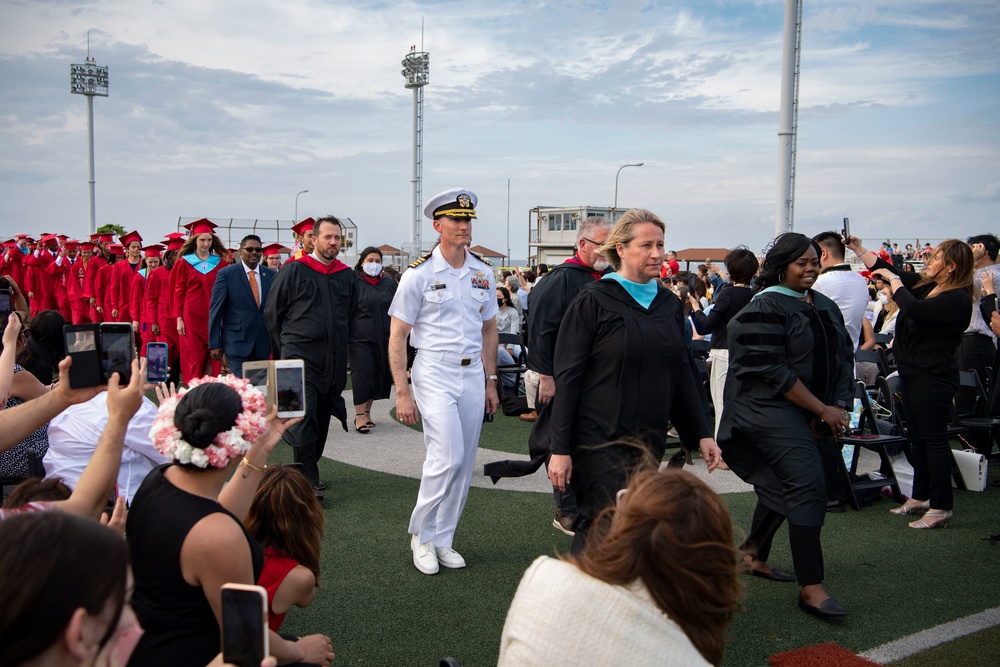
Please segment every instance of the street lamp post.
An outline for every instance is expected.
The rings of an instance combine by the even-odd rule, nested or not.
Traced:
[[[298,192],[295,197],[295,216],[293,221],[293,225],[299,222],[297,210],[298,204],[298,198],[301,194],[308,193],[309,189]]]
[[[616,174],[615,185],[614,205],[612,211],[612,221],[614,221],[615,216],[617,208],[618,188],[619,175],[622,170],[627,167],[640,167],[644,165],[644,161],[639,163],[629,164],[622,165],[618,170]]]
[[[108,97],[108,67],[97,66],[93,58],[89,54],[89,36],[88,39],[88,54],[84,64],[71,64],[71,93],[85,95],[87,99],[88,119],[89,177],[89,213],[90,233],[95,234],[96,228],[95,183],[93,98],[97,96]]]

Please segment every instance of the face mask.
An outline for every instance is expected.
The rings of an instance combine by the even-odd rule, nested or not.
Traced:
[[[504,305],[504,300],[500,298],[497,299],[498,306],[503,307]]]
[[[882,305],[886,305],[888,301],[888,297],[884,294],[880,294],[878,297],[877,301]]]
[[[593,268],[595,271],[602,272],[608,268],[609,264],[609,260],[602,255],[594,262]]]
[[[22,253],[23,254],[27,255],[30,252],[28,247],[21,247],[19,248]]]
[[[363,271],[368,275],[372,277],[378,276],[382,271],[383,266],[379,263],[365,263],[362,267]]]

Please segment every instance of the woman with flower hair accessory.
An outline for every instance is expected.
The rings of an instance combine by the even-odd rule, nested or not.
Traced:
[[[270,453],[288,426],[298,420],[278,420],[274,410],[265,417],[264,396],[244,379],[227,376],[202,378],[162,402],[150,433],[155,447],[173,461],[151,471],[135,496],[126,527],[136,584],[134,605],[145,632],[129,664],[155,667],[207,663],[220,651],[221,585],[225,583],[255,584],[264,560],[261,549],[242,526]],[[271,632],[270,650],[280,663],[301,662],[328,665],[334,657],[329,638],[316,634],[292,643]]]

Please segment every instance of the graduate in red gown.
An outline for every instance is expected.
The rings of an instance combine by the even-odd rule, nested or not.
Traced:
[[[315,225],[315,220],[309,217],[294,225],[291,229],[296,236],[297,240],[292,252],[285,263],[289,263],[297,260],[312,253],[314,249],[314,238],[313,229]]]
[[[110,317],[105,313],[106,320],[118,322],[132,322],[135,318],[131,315],[130,302],[132,283],[139,269],[142,257],[142,238],[137,231],[133,231],[119,237],[119,242],[125,249],[126,254],[125,261],[119,261],[111,272],[110,291],[112,307]]]
[[[40,238],[37,248],[23,260],[28,269],[28,274],[26,281],[29,287],[27,288],[32,316],[44,310],[57,310],[56,293],[57,278],[46,273],[47,266],[55,261],[55,251],[58,247],[57,237],[53,234],[45,234]]]
[[[262,264],[268,268],[277,271],[281,268],[282,262],[282,253],[291,253],[290,249],[279,243],[273,243],[263,247],[262,252],[263,253]]]
[[[117,321],[112,317],[113,305],[111,295],[111,281],[115,264],[124,258],[124,249],[121,244],[114,243],[107,246],[109,254],[106,264],[98,269],[94,282],[94,292],[97,303],[97,310],[102,322],[112,322]]]
[[[223,258],[226,250],[220,239],[212,232],[217,226],[206,218],[185,225],[191,234],[179,252],[180,256],[170,271],[171,315],[175,317],[180,345],[180,360],[182,381],[186,384],[192,380],[209,374],[218,375],[221,370],[221,362],[210,359],[208,333],[210,297],[217,273],[225,266]]]
[[[54,262],[47,267],[46,272],[56,277],[59,282],[60,293],[65,293],[66,297],[57,299],[61,313],[64,306],[70,311],[70,316],[66,321],[74,324],[87,323],[91,321],[89,315],[89,301],[86,297],[84,288],[86,271],[86,263],[92,255],[93,246],[89,241],[82,244],[75,240],[67,240],[63,249],[59,254]]]
[[[175,232],[167,235],[164,243],[166,247],[161,266],[147,274],[145,298],[147,308],[153,318],[152,330],[155,341],[168,343],[168,365],[172,379],[179,380],[179,339],[176,327],[176,318],[170,315],[172,295],[169,288],[169,273],[179,256],[179,252],[187,235]]]
[[[107,245],[113,242],[113,233],[99,233],[90,235],[90,241],[95,247],[93,255],[87,263],[86,273],[84,280],[84,292],[89,302],[90,322],[99,323],[104,321],[103,307],[98,308],[100,298],[95,291],[95,280],[100,269],[108,264],[107,255]]]
[[[2,259],[2,267],[0,267],[0,274],[13,279],[16,284],[20,286],[24,286],[25,268],[23,261],[26,254],[21,250],[27,248],[26,235],[19,235],[13,239],[4,243],[4,249]]]
[[[164,246],[158,244],[142,247],[143,256],[141,263],[141,267],[132,283],[130,298],[130,312],[133,318],[132,323],[135,334],[141,345],[140,350],[140,356],[146,357],[146,345],[155,338],[152,327],[155,323],[155,311],[150,311],[147,306],[145,296],[149,273],[160,267],[161,261],[161,252]]]

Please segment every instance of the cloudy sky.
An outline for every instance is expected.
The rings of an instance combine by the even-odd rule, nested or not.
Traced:
[[[507,246],[508,212],[512,256],[526,257],[528,210],[534,206],[611,205],[618,166],[641,161],[646,165],[621,172],[618,205],[650,208],[666,221],[668,247],[764,245],[774,230],[784,0],[590,1],[471,0],[348,2],[329,0],[0,0],[0,234],[57,230],[80,237],[88,228],[86,100],[69,92],[69,66],[85,58],[89,29],[91,56],[110,69],[110,97],[95,99],[98,224],[116,223],[152,238],[174,230],[179,217],[291,220],[299,190],[299,217],[331,213],[355,220],[361,245],[405,242],[409,232],[412,93],[403,87],[400,59],[422,41],[431,58],[430,85],[426,87],[424,199],[446,188],[468,186],[481,197],[474,241],[503,252]],[[934,239],[996,230],[1000,192],[1000,4],[994,0],[806,0],[803,20],[795,229],[807,233],[835,227],[845,215],[866,239]]]

